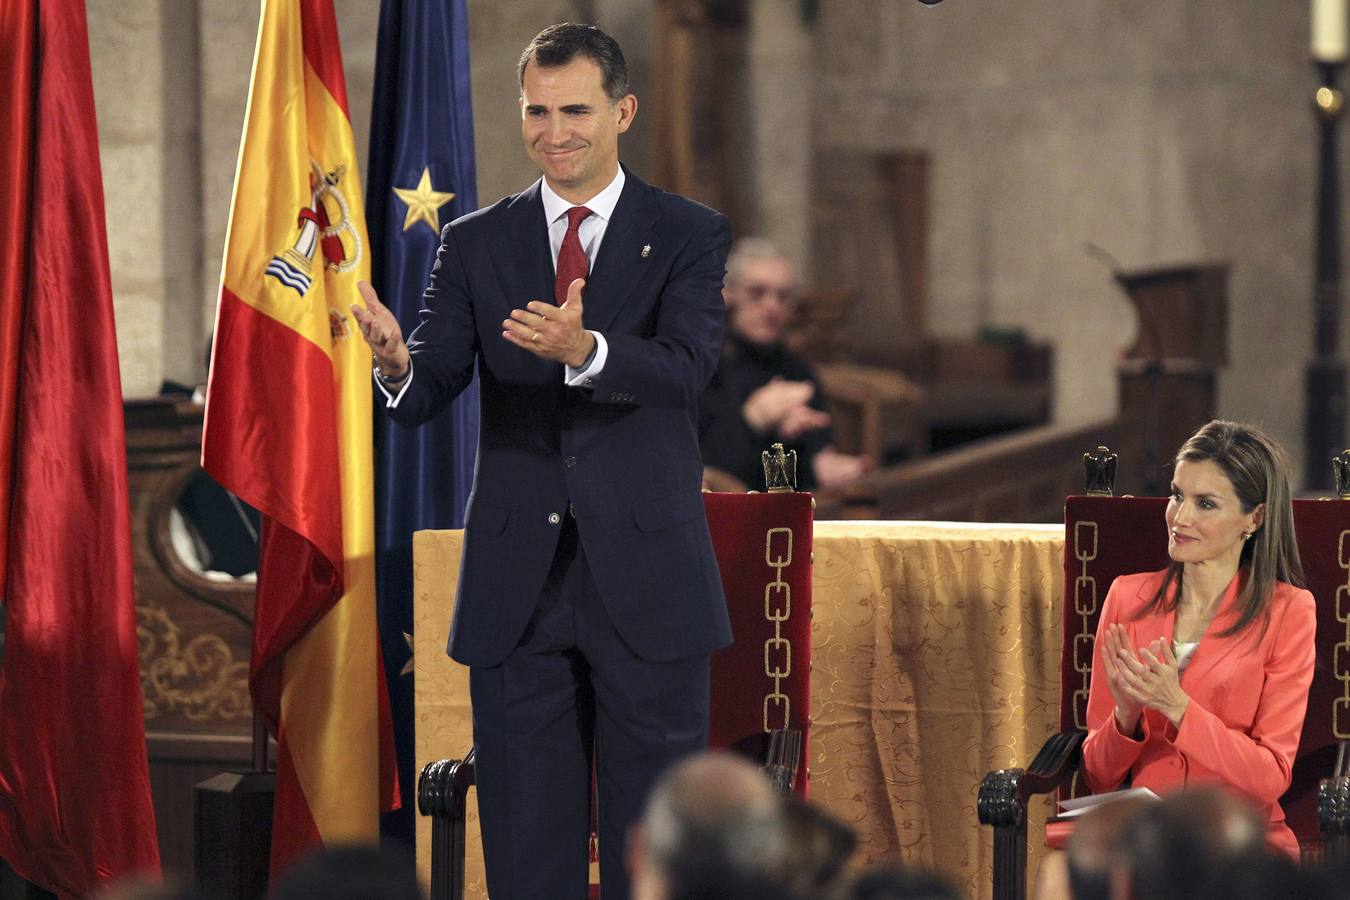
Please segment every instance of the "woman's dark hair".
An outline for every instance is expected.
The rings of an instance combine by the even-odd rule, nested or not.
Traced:
[[[567,65],[579,55],[599,66],[603,91],[613,101],[618,101],[629,93],[629,77],[625,59],[621,48],[613,38],[595,26],[575,23],[560,23],[548,27],[535,36],[523,51],[518,63],[518,78],[522,87],[526,67],[532,59],[539,68],[554,68]]]
[[[1248,568],[1247,576],[1238,599],[1240,618],[1221,634],[1227,638],[1259,622],[1262,634],[1268,622],[1270,601],[1276,581],[1304,588],[1305,582],[1296,542],[1286,454],[1273,440],[1251,425],[1215,419],[1201,428],[1182,445],[1174,462],[1214,462],[1228,478],[1245,514],[1265,503],[1264,521],[1243,545],[1239,565]],[[1173,561],[1155,595],[1136,617],[1176,610],[1182,591],[1183,564]]]

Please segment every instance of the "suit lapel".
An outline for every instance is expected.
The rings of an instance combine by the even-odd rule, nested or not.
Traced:
[[[648,270],[658,270],[663,249],[669,252],[670,248],[663,248],[655,229],[661,212],[652,189],[625,169],[625,185],[605,233],[584,292],[585,324],[588,329],[603,331],[610,325],[627,298]]]
[[[1141,618],[1129,620],[1126,625],[1128,635],[1136,652],[1160,637],[1169,642],[1173,639],[1175,627],[1175,614],[1154,612]],[[1140,596],[1141,603],[1150,599],[1157,584],[1145,582],[1145,593]]]
[[[502,225],[505,233],[503,240],[492,243],[491,254],[507,305],[500,313],[504,319],[512,308],[523,308],[531,300],[553,301],[553,269],[546,222],[540,191],[540,182],[517,195],[508,206]]]

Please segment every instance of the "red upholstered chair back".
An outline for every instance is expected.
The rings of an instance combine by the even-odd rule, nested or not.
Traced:
[[[1094,641],[1101,608],[1113,580],[1119,575],[1162,569],[1168,562],[1164,512],[1167,501],[1163,498],[1123,498],[1070,495],[1065,501],[1065,583],[1061,662],[1060,731],[1087,730],[1086,713]]]
[[[805,493],[704,493],[705,506],[731,618],[734,643],[713,655],[711,676],[710,745],[714,748],[734,747],[762,759],[772,729],[789,728],[801,731],[804,740],[794,789],[805,797],[810,715],[812,520],[812,495]]]
[[[1308,584],[1317,602],[1317,663],[1291,786],[1281,800],[1291,827],[1307,851],[1320,843],[1315,800],[1318,780],[1332,773],[1337,742],[1350,738],[1350,500],[1295,500],[1294,516],[1300,554]],[[1121,574],[1162,569],[1167,564],[1164,498],[1120,498],[1076,496],[1066,499],[1065,590],[1061,668],[1061,730],[1086,730],[1086,704],[1091,668],[1092,647],[1101,607],[1113,578]],[[1075,779],[1075,791],[1087,792],[1080,779]]]

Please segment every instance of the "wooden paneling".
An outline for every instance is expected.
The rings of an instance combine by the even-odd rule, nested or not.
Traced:
[[[252,710],[247,687],[254,591],[250,583],[211,580],[194,571],[174,550],[171,539],[173,510],[185,486],[199,474],[202,407],[187,400],[155,399],[126,402],[126,414],[137,624],[151,780],[161,855],[166,872],[190,877],[193,863],[193,785],[227,769],[249,765]]]
[[[1103,443],[1118,454],[1117,493],[1138,493],[1141,482],[1142,435],[1135,419],[1119,418],[1077,427],[1046,426],[974,442],[962,448],[924,460],[875,472],[842,490],[817,494],[817,520],[863,518],[950,521],[1048,523],[1062,521],[1064,497],[1084,491],[1084,453]]]

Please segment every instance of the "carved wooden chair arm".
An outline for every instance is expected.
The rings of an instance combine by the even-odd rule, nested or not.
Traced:
[[[993,900],[1026,900],[1027,804],[1032,796],[1052,791],[1069,780],[1079,764],[1085,731],[1058,732],[1045,743],[1027,769],[1016,768],[997,770],[987,774],[981,784],[978,796],[979,823],[994,826]]]
[[[475,785],[475,754],[472,748],[464,759],[444,759],[427,764],[423,769],[418,782],[418,806],[420,814],[428,816],[463,816],[465,800],[469,788]]]
[[[1046,741],[1027,769],[1012,768],[993,771],[987,774],[981,784],[978,796],[978,814],[980,823],[997,826],[1022,825],[1026,820],[1026,806],[1031,797],[1056,790],[1070,779],[1079,766],[1082,744],[1086,736],[1084,731],[1059,732]]]
[[[430,900],[462,900],[464,893],[464,878],[466,803],[468,791],[476,782],[474,751],[470,750],[464,759],[445,759],[426,764],[418,780],[418,806],[421,814],[432,817],[431,880]]]
[[[1350,751],[1350,742],[1340,741],[1335,767],[1331,776],[1320,781],[1318,788],[1318,812],[1319,828],[1323,837],[1326,862],[1340,862],[1350,857]]]

